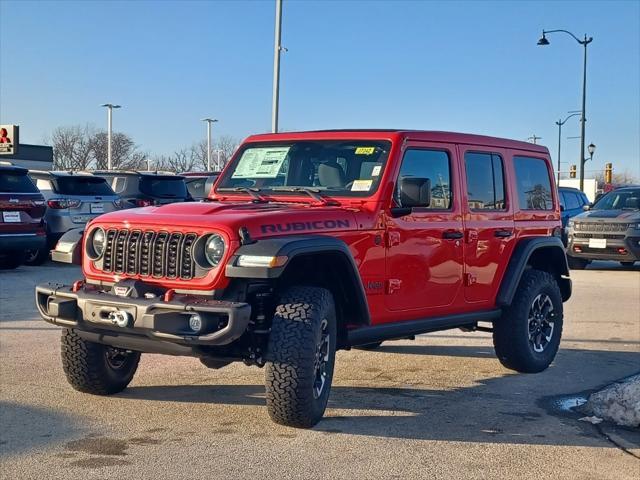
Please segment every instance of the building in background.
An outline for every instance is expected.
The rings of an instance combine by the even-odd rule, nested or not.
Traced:
[[[30,169],[41,170],[51,170],[53,166],[53,149],[49,146],[23,144],[19,143],[19,126],[15,125],[0,125],[0,161],[6,161],[18,166]]]

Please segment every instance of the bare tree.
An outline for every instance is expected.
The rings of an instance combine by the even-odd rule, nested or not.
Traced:
[[[146,167],[147,154],[138,151],[138,148],[133,139],[126,134],[122,133],[116,133],[112,135],[112,168],[117,169],[140,169]],[[108,165],[107,153],[108,151],[108,137],[106,132],[98,132],[92,138],[92,142],[96,169],[106,169]]]
[[[621,172],[617,172],[614,170],[612,177],[612,184],[618,186],[630,185],[634,185],[638,183],[638,178],[634,175],[628,170],[625,170]],[[601,188],[604,184],[605,186],[604,172],[600,172],[595,176],[597,183]]]
[[[92,127],[85,125],[84,127],[80,126],[59,127],[53,130],[49,142],[53,149],[53,165],[54,169],[63,170],[80,170],[89,168],[93,160],[93,148],[92,139],[95,133]]]
[[[239,143],[237,138],[227,135],[222,135],[212,146],[212,150],[211,155],[212,159],[211,164],[211,169],[214,170],[222,169],[229,160],[237,147]],[[195,165],[203,170],[207,170],[208,165],[207,158],[207,144],[206,140],[194,143],[191,148],[195,161]]]

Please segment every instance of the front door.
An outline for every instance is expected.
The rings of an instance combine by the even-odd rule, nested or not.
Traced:
[[[464,255],[465,259],[465,298],[467,302],[478,303],[492,303],[507,265],[506,259],[510,258],[515,242],[513,204],[508,197],[505,185],[504,151],[496,149],[487,150],[480,148],[460,146],[460,154],[465,172],[466,197],[463,208],[465,221]]]
[[[394,311],[413,311],[415,318],[434,315],[446,314],[456,300],[461,290],[463,269],[463,228],[458,181],[459,175],[455,160],[456,150],[454,144],[408,143],[404,152],[394,196],[395,207],[402,207],[398,191],[399,182],[404,177],[428,178],[430,182],[431,204],[413,208],[410,212],[400,215],[391,210],[387,219],[386,292],[386,304],[388,309]]]

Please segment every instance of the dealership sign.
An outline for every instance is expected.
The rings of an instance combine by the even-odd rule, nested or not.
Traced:
[[[0,155],[9,155],[16,154],[18,150],[19,138],[19,126],[15,125],[0,125]]]

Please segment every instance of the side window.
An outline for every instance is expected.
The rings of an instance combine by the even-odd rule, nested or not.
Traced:
[[[560,206],[564,209],[566,209],[565,195],[564,192],[558,191],[558,197]]]
[[[450,181],[450,164],[449,155],[445,151],[421,149],[408,149],[404,155],[396,188],[396,192],[398,192],[401,179],[405,177],[409,177],[428,178],[431,183],[431,202],[429,206],[424,208],[435,209],[451,209],[452,205],[452,193]]]
[[[50,180],[42,179],[37,179],[36,184],[37,188],[42,191],[43,190],[51,190],[51,185],[49,181]]]
[[[471,210],[504,210],[506,206],[504,191],[504,184],[502,158],[498,155],[489,153],[466,152],[465,159],[467,183],[468,205]]]
[[[565,209],[569,210],[576,209],[580,207],[580,200],[578,196],[574,193],[572,192],[564,192],[565,200]]]
[[[520,209],[525,210],[553,210],[553,205],[550,180],[546,162],[542,159],[520,156],[514,156],[513,160],[515,169],[517,191]]]
[[[126,178],[124,177],[113,177],[112,181],[111,182],[112,189],[113,189],[115,193],[121,193],[123,192],[125,188]]]

